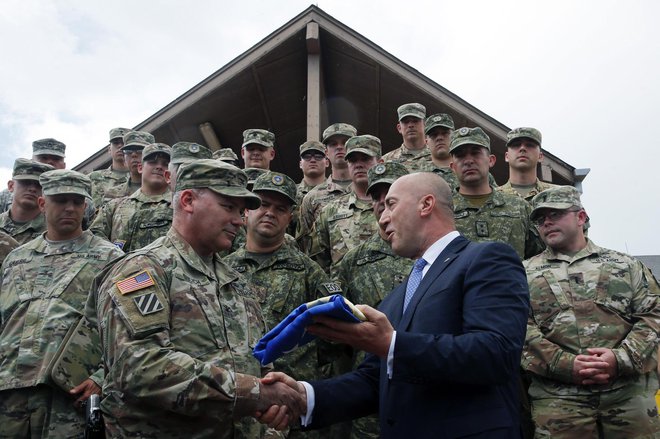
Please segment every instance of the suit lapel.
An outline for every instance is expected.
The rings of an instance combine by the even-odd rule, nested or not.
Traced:
[[[441,284],[439,278],[446,268],[458,257],[460,253],[467,245],[469,241],[460,235],[452,241],[440,254],[433,263],[424,277],[412,298],[398,326],[399,329],[406,329],[409,325],[416,310],[417,306],[426,293],[428,293],[433,285],[433,290],[439,289]],[[402,302],[399,308],[402,309]]]

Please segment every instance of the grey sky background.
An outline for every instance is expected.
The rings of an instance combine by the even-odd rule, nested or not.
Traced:
[[[592,168],[584,183],[583,202],[591,218],[590,236],[597,244],[638,255],[660,254],[660,237],[655,226],[659,218],[660,100],[660,1],[465,1],[371,2],[327,0],[315,4],[379,46],[507,126],[534,126],[543,132],[543,147],[576,168]],[[75,165],[106,144],[109,127],[135,126],[307,8],[310,3],[296,0],[231,2],[206,0],[188,1],[4,0],[0,9],[0,140],[0,187],[10,178],[14,158],[31,156],[31,141],[50,136],[67,143],[67,165]]]

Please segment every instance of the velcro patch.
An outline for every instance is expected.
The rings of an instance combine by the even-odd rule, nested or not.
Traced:
[[[144,316],[150,314],[160,311],[164,308],[162,304],[155,293],[151,292],[151,293],[144,294],[133,298],[133,300],[141,314]]]
[[[328,292],[328,293],[333,294],[342,293],[342,291],[341,287],[338,283],[332,282],[327,282],[329,283],[324,283],[322,284]]]
[[[155,285],[155,283],[151,275],[148,271],[144,270],[128,278],[116,282],[116,286],[122,295],[132,292],[136,291]]]
[[[123,250],[124,247],[126,242],[125,240],[117,240],[113,242],[114,245],[121,250]]]

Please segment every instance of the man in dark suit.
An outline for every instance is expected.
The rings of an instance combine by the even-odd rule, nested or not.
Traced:
[[[454,226],[451,190],[442,178],[432,173],[417,173],[401,177],[390,188],[380,221],[396,255],[418,259],[409,278],[384,299],[378,311],[367,306],[359,306],[369,321],[357,325],[319,316],[308,331],[329,340],[348,344],[371,353],[357,370],[333,379],[309,383],[296,382],[282,374],[274,373],[266,380],[281,380],[305,393],[308,400],[308,413],[302,422],[313,428],[378,412],[382,438],[516,438],[520,436],[518,389],[518,373],[528,314],[529,294],[524,270],[517,255],[510,246],[500,243],[473,243],[459,235]],[[260,421],[281,427],[287,418],[286,409],[272,407]]]

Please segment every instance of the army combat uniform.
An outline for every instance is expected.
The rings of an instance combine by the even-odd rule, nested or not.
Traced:
[[[522,259],[528,258],[539,253],[544,247],[529,218],[531,208],[528,203],[518,197],[506,194],[493,188],[491,195],[482,207],[473,207],[466,198],[457,191],[453,195],[454,215],[457,230],[467,238],[475,242],[496,241],[510,244]]]
[[[260,438],[261,426],[254,420],[234,421],[253,412],[259,394],[258,377],[263,373],[259,363],[252,355],[252,349],[266,329],[256,292],[236,273],[215,256],[209,261],[203,260],[175,230],[171,229],[166,236],[128,256],[113,267],[100,283],[97,309],[106,371],[102,409],[108,436],[117,438],[130,436],[180,438]]]
[[[120,171],[114,170],[111,166],[102,170],[93,171],[88,175],[92,183],[92,198],[96,206],[102,206],[106,191],[113,187],[124,184],[128,181],[129,177],[128,171]]]
[[[10,251],[19,246],[19,243],[10,236],[4,232],[0,232],[0,266]]]
[[[592,437],[648,438],[660,436],[660,428],[654,396],[658,387],[656,354],[660,324],[660,289],[650,272],[638,261],[624,254],[600,247],[587,240],[587,246],[571,257],[548,248],[542,253],[524,262],[530,288],[531,307],[522,359],[522,367],[531,373],[532,381],[529,391],[533,416],[537,425],[536,436],[557,438]],[[575,357],[579,354],[586,354],[589,347],[610,348],[615,354],[619,374],[608,385],[578,385],[573,383],[572,374]],[[597,419],[602,425],[601,437],[596,430]]]
[[[10,210],[0,214],[0,230],[8,234],[20,244],[24,244],[40,236],[46,229],[45,215],[41,213],[31,220],[24,222],[17,222],[13,220],[10,215]]]
[[[428,147],[424,146],[421,150],[412,150],[408,148],[403,144],[400,147],[383,155],[381,161],[386,162],[393,161],[404,165],[410,173],[428,171],[432,163],[431,153]]]
[[[537,179],[534,186],[526,196],[524,196],[519,192],[516,189],[509,181],[503,185],[498,187],[497,189],[504,193],[517,196],[524,199],[525,201],[530,202],[534,196],[543,191],[550,188],[557,187],[557,185],[550,183],[545,182]]]
[[[171,204],[172,194],[168,189],[165,193],[158,195],[147,195],[140,190],[127,197],[112,200],[102,207],[90,228],[94,234],[110,241],[125,252],[141,248],[167,233],[172,222],[172,209]]]

